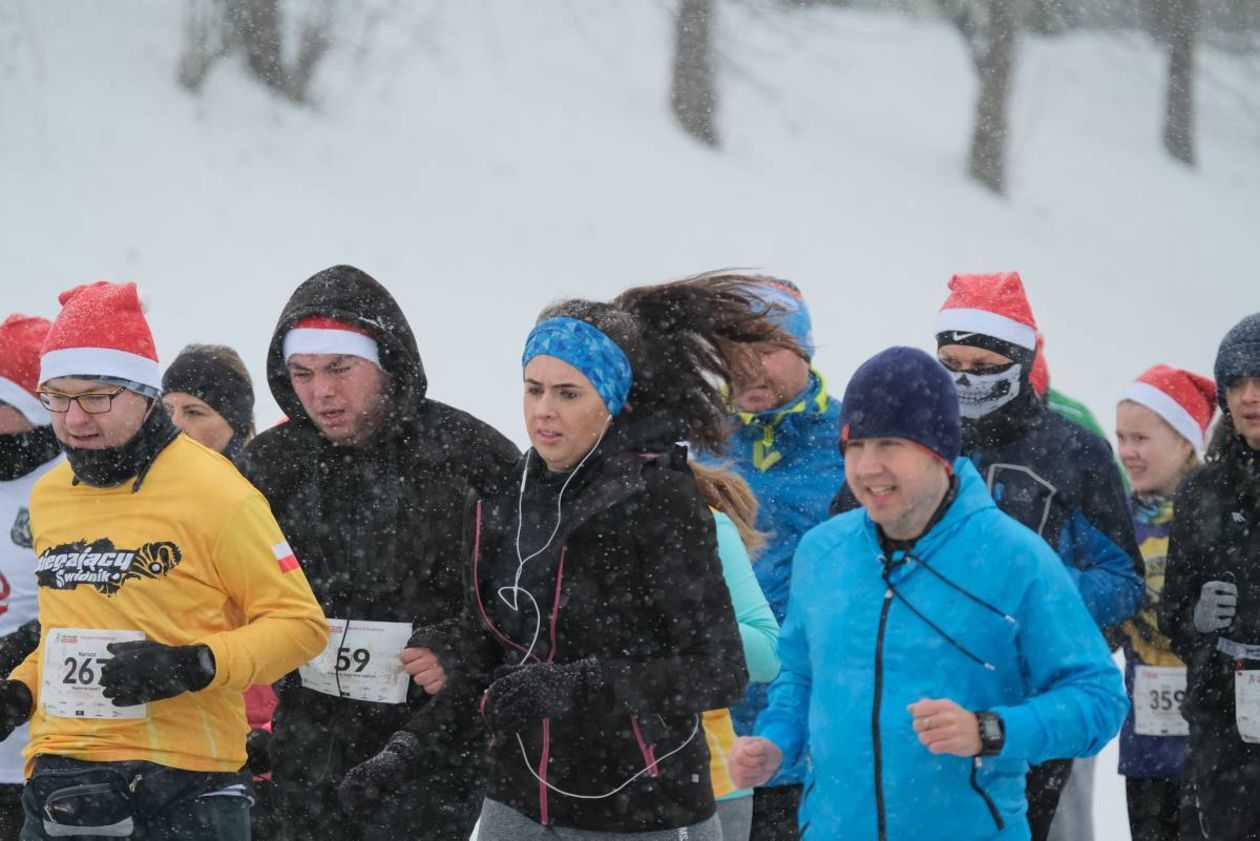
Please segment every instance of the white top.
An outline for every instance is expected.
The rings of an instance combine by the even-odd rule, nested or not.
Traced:
[[[10,634],[38,616],[36,583],[28,508],[30,493],[36,481],[64,457],[60,455],[26,475],[11,481],[0,481],[0,636]],[[0,745],[0,784],[22,784],[24,761],[20,752],[28,740],[28,728],[24,724]]]

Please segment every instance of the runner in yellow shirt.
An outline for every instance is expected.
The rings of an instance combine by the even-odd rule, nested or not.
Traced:
[[[249,776],[239,773],[246,757],[242,691],[251,684],[272,682],[325,648],[328,633],[326,621],[264,498],[223,457],[177,432],[158,398],[160,374],[153,342],[133,285],[98,282],[62,294],[63,308],[43,346],[39,392],[67,458],[36,484],[30,505],[42,634],[40,646],[0,684],[0,736],[30,716],[23,840],[101,835],[128,837],[137,827],[149,841],[248,841]]]

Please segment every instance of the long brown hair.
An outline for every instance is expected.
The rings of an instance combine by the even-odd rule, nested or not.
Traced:
[[[755,558],[764,548],[767,536],[755,527],[758,508],[758,502],[747,482],[735,472],[725,468],[703,465],[691,460],[689,464],[699,489],[710,508],[725,514],[733,521],[751,558]]]
[[[744,373],[752,361],[744,345],[769,342],[795,349],[795,341],[781,329],[776,319],[782,312],[757,294],[754,277],[725,270],[701,274],[672,282],[628,289],[609,303],[575,299],[560,302],[545,309],[538,320],[566,316],[588,322],[617,343],[629,359],[634,379],[627,402],[633,411],[649,414],[665,410],[686,425],[686,438],[700,449],[719,453],[728,432],[725,391],[735,377]]]

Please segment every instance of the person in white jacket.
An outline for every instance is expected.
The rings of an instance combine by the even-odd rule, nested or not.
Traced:
[[[50,417],[35,395],[39,369],[40,349],[51,324],[45,319],[15,314],[0,323],[0,668],[5,675],[37,644],[39,633],[33,552],[28,509],[29,496],[34,483],[61,459],[61,450],[50,426]],[[17,838],[24,820],[21,802],[24,763],[21,752],[27,740],[27,727],[22,725],[0,744],[0,838]]]

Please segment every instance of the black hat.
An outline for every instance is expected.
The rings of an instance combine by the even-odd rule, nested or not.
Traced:
[[[187,347],[167,368],[162,379],[163,393],[179,392],[189,394],[199,399],[224,418],[237,436],[244,438],[249,435],[253,422],[254,395],[250,382],[211,350]]]
[[[961,431],[959,401],[954,381],[942,364],[922,350],[908,347],[892,347],[876,355],[859,367],[850,380],[843,396],[840,419],[843,448],[851,440],[866,438],[902,438],[923,446],[951,465],[961,452]]]
[[[1227,410],[1226,394],[1230,387],[1236,380],[1246,377],[1260,377],[1260,312],[1245,318],[1230,330],[1221,341],[1215,360],[1214,375],[1217,387],[1217,399],[1222,409]]]

